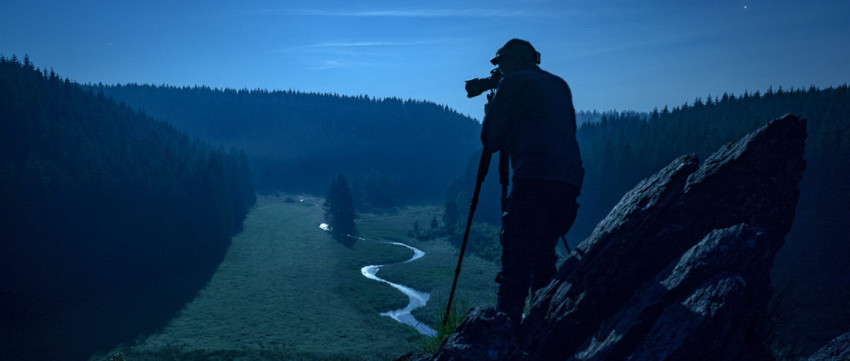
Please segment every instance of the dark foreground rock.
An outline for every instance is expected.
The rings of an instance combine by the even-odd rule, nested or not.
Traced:
[[[516,334],[505,334],[500,342],[480,336],[491,325],[473,313],[434,356],[433,360],[499,359],[510,360],[763,360],[772,358],[765,345],[765,325],[770,289],[769,271],[793,219],[805,162],[802,158],[806,135],[805,120],[788,115],[720,149],[701,164],[695,156],[680,157],[630,191],[564,263],[553,281],[533,297],[529,313]],[[487,339],[487,359],[476,339]],[[504,349],[493,349],[490,345],[505,345]],[[469,329],[479,336],[468,337]],[[493,310],[477,310],[491,315]],[[454,350],[449,358],[445,350]]]
[[[503,360],[513,358],[520,353],[515,331],[507,315],[490,308],[479,308],[471,311],[458,326],[456,332],[449,336],[441,347],[434,354],[412,359],[418,361],[432,360],[437,361],[488,361]]]
[[[808,361],[846,361],[850,360],[850,331],[838,337],[822,348],[809,358]]]

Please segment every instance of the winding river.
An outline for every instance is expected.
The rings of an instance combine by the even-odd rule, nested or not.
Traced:
[[[425,306],[431,296],[424,292],[420,292],[409,287],[388,281],[380,277],[376,276],[382,267],[390,265],[383,264],[381,265],[372,265],[361,268],[360,272],[365,277],[371,280],[385,283],[400,291],[405,294],[410,301],[406,307],[391,311],[381,313],[381,316],[386,316],[404,324],[409,325],[424,335],[433,337],[437,336],[437,331],[427,325],[418,321],[411,313],[416,309]],[[403,243],[395,242],[381,242],[387,244],[404,247],[413,251],[413,257],[406,261],[390,264],[408,263],[412,262],[425,256],[425,252],[417,248],[414,248]],[[327,223],[323,223],[318,226],[324,231],[329,231],[331,230]],[[362,241],[367,239],[348,235]]]
[[[409,287],[391,282],[376,276],[381,267],[388,265],[370,265],[361,268],[361,274],[365,277],[369,279],[388,284],[408,296],[409,302],[407,306],[403,308],[382,313],[379,315],[389,317],[397,321],[414,327],[417,331],[427,336],[434,337],[437,335],[436,330],[416,320],[411,313],[415,309],[425,306],[430,297],[428,293],[417,291]],[[405,244],[397,242],[381,242],[391,245],[406,247],[414,252],[413,256],[406,261],[392,264],[410,263],[423,257],[425,252]],[[318,227],[325,231],[330,231],[330,228],[325,222]],[[366,242],[365,238],[350,236]]]
[[[395,288],[409,297],[409,302],[406,307],[396,310],[381,313],[382,316],[390,317],[397,321],[411,326],[424,335],[434,337],[437,333],[434,329],[416,320],[411,313],[415,309],[425,306],[430,297],[428,293],[421,292],[405,286],[390,282],[376,276],[377,272],[385,265],[370,265],[361,268],[361,273],[366,277],[373,280],[386,283]],[[414,255],[409,259],[400,263],[408,263],[417,260],[425,255],[423,251],[405,244],[396,242],[385,242],[389,244],[405,247],[413,251]]]

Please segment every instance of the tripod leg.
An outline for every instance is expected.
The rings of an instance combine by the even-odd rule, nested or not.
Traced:
[[[478,197],[480,193],[481,187],[488,171],[491,157],[491,153],[485,151],[483,151],[479,165],[478,174],[475,187],[470,205],[470,210],[467,222],[456,268],[453,282],[445,315],[443,321],[443,325],[446,325],[450,315],[452,303],[461,269],[463,259],[468,240],[474,214],[478,201]]]
[[[568,253],[569,254],[573,253],[572,252],[566,240],[565,236],[562,236],[561,238],[566,249]]]

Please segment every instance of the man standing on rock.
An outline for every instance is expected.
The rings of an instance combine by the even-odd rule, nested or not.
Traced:
[[[512,39],[499,49],[491,63],[498,66],[502,76],[493,98],[486,107],[481,137],[485,152],[508,154],[513,175],[513,186],[503,205],[502,227],[500,241],[503,248],[502,269],[496,280],[499,284],[497,309],[507,314],[518,328],[529,289],[533,293],[548,284],[556,272],[556,257],[555,249],[559,237],[565,234],[573,224],[578,206],[576,202],[582,184],[584,172],[576,136],[576,123],[570,88],[564,80],[539,68],[540,55],[528,41]]]

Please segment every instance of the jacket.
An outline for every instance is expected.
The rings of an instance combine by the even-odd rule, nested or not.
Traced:
[[[520,179],[561,181],[580,188],[583,182],[584,170],[576,137],[576,126],[575,113],[570,89],[567,83],[559,77],[534,66],[507,74],[502,78],[484,116],[481,138],[486,152],[503,151],[509,155],[514,181]]]

